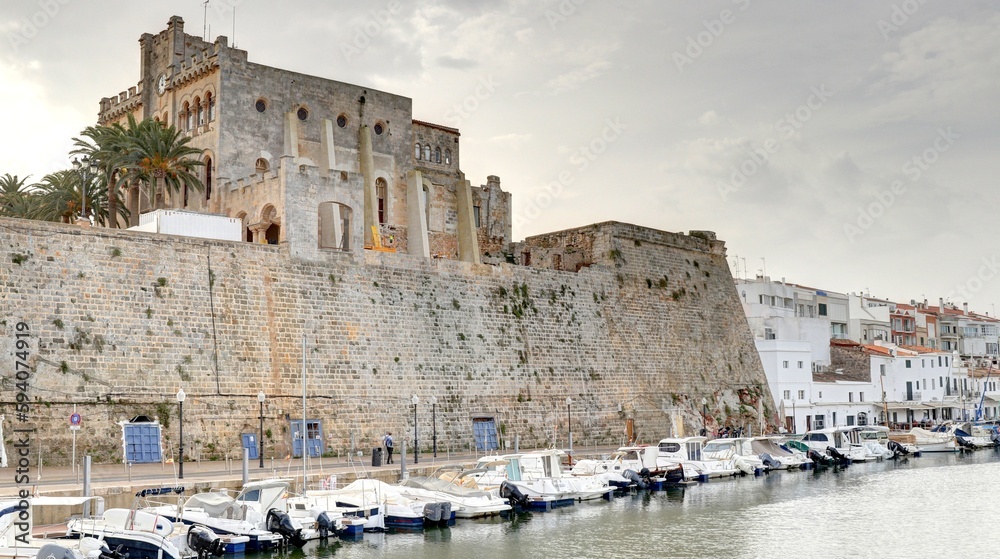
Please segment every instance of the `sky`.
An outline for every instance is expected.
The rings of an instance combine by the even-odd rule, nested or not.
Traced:
[[[188,34],[225,35],[255,62],[379,89],[412,98],[414,118],[461,128],[462,169],[475,186],[494,173],[514,199],[514,239],[613,219],[667,231],[712,230],[726,243],[734,277],[767,276],[838,292],[861,292],[902,302],[945,299],[994,316],[1000,297],[1000,249],[996,245],[1000,166],[1000,4],[987,0],[932,2],[924,0],[779,0],[651,1],[543,0],[335,1],[189,0],[24,0],[0,5],[0,154],[0,171],[34,178],[67,166],[72,137],[96,121],[99,100],[135,85],[139,78],[139,34],[161,32],[171,15],[183,16]]]

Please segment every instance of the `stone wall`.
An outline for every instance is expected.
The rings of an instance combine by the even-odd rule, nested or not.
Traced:
[[[422,449],[431,443],[430,398],[435,397],[438,448],[467,449],[472,443],[472,417],[494,417],[506,442],[519,436],[522,448],[566,442],[568,397],[572,398],[572,426],[575,444],[620,444],[626,418],[634,418],[643,441],[653,442],[686,424],[688,431],[702,427],[701,397],[710,400],[710,420],[747,419],[752,398],[764,398],[765,414],[772,410],[762,370],[728,270],[721,242],[612,223],[592,226],[593,264],[576,273],[509,265],[488,266],[375,252],[321,252],[311,262],[290,256],[286,246],[234,243],[1,219],[0,298],[3,302],[1,413],[13,418],[14,325],[21,319],[31,325],[32,418],[49,464],[68,462],[70,435],[66,422],[74,404],[85,419],[77,449],[105,462],[121,458],[121,432],[116,422],[141,414],[158,417],[165,425],[165,450],[176,449],[177,424],[175,395],[182,386],[188,395],[183,409],[187,454],[204,458],[239,455],[239,434],[257,432],[257,391],[265,390],[266,456],[286,456],[290,447],[289,421],[301,416],[304,338],[309,417],[322,420],[327,451],[343,454],[353,437],[359,449],[375,446],[386,429],[403,439],[413,436],[412,394],[420,398],[417,414]]]

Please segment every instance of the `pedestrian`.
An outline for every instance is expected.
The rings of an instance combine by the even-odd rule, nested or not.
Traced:
[[[388,433],[385,435],[383,443],[386,449],[387,457],[386,464],[393,464],[393,440],[390,432],[386,432]]]

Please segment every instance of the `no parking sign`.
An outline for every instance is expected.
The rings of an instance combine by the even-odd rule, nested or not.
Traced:
[[[70,417],[70,430],[79,430],[81,426],[82,421],[82,417],[79,413],[73,412]]]

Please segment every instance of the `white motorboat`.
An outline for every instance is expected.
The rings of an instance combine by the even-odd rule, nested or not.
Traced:
[[[750,440],[750,446],[752,450],[770,470],[780,470],[803,469],[811,462],[804,452],[794,451],[780,444],[779,439],[772,437],[755,437]]]
[[[430,502],[450,501],[457,518],[473,518],[497,515],[509,511],[511,507],[504,499],[500,498],[497,490],[485,491],[479,488],[472,479],[466,476],[469,471],[456,467],[444,467],[425,477],[412,477],[402,482],[397,488],[401,494],[412,499]]]
[[[647,445],[621,447],[605,459],[588,459],[580,460],[574,463],[570,473],[574,475],[589,475],[614,474],[625,479],[627,485],[635,485],[642,488],[650,484],[674,484],[683,480],[682,466],[678,465],[670,469],[664,469],[657,466],[658,447]],[[618,479],[609,477],[608,481],[612,486],[621,483]]]
[[[921,452],[937,453],[944,452],[958,452],[960,448],[953,433],[942,432],[938,432],[917,427],[913,427],[908,433],[894,433],[889,435],[891,439],[901,443],[915,446]]]
[[[67,524],[66,535],[70,537],[90,537],[105,541],[111,549],[120,549],[131,559],[182,559],[205,554],[220,556],[225,552],[226,541],[204,526],[187,526],[155,513],[138,510],[138,502],[146,497],[179,493],[180,488],[144,489],[136,494],[136,501],[132,508],[113,508],[105,510],[98,516],[73,518]]]
[[[32,497],[24,500],[16,499],[0,501],[0,559],[26,559],[39,556],[47,558],[51,555],[56,559],[82,559],[96,555],[104,559],[122,559],[122,554],[109,547],[107,542],[88,537],[75,539],[66,539],[65,526],[51,534],[39,533],[33,523],[40,508],[45,507],[77,510],[83,507],[89,507],[95,514],[102,515],[104,508],[103,497]]]
[[[454,519],[455,513],[451,508],[451,503],[443,501],[436,503],[417,502],[400,494],[395,487],[375,479],[359,479],[340,489],[318,490],[308,490],[302,498],[308,499],[308,505],[318,509],[331,510],[338,507],[355,509],[368,520],[363,529],[370,531],[388,528],[419,529],[430,523],[447,523]],[[291,500],[294,504],[298,500]]]
[[[230,496],[227,490],[219,489],[193,495],[185,500],[179,497],[176,505],[156,503],[141,510],[168,518],[173,522],[208,526],[218,534],[245,536],[246,542],[242,547],[237,544],[227,546],[227,553],[241,553],[248,550],[264,551],[282,547],[286,536],[301,545],[312,533],[295,535],[294,529],[285,536],[266,529],[270,509],[285,510],[285,495],[289,487],[288,481],[273,479],[247,483],[236,496]]]
[[[549,449],[530,453],[507,455],[503,457],[508,463],[505,469],[507,478],[501,483],[500,496],[519,503],[523,506],[548,510],[554,507],[573,504],[578,501],[590,500],[610,496],[615,489],[599,476],[574,476],[562,469],[562,458],[566,455],[563,451],[556,449]]]
[[[712,447],[706,447],[707,438],[699,436],[690,437],[662,439],[658,444],[657,466],[665,468],[680,464],[683,468],[685,479],[703,481],[713,478],[733,476],[742,471],[736,464],[734,450],[727,445],[713,444],[716,441],[723,441],[727,439],[717,439],[711,443]],[[705,453],[705,449],[710,449],[711,455]]]
[[[859,442],[854,427],[830,427],[807,431],[801,439],[809,448],[823,456],[829,457],[843,464],[878,460],[884,456],[874,454]]]

